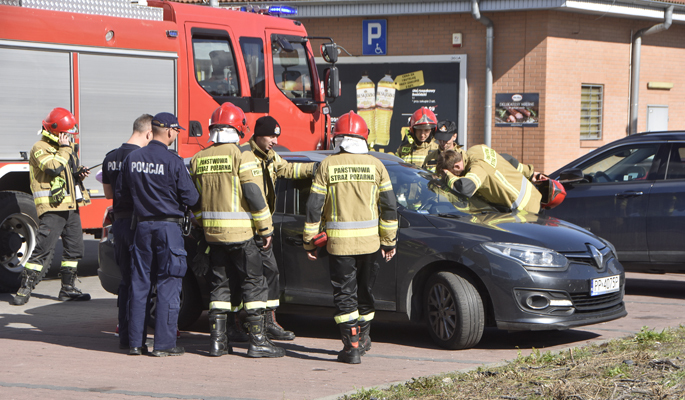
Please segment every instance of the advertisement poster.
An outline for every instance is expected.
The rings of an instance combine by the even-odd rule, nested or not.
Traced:
[[[508,93],[504,94],[495,94],[495,127],[537,127],[539,119],[539,93]]]
[[[410,118],[414,111],[424,106],[432,110],[439,120],[444,119],[457,120],[459,63],[429,63],[415,62],[409,63],[347,63],[338,65],[342,86],[341,96],[332,102],[332,115],[336,117],[352,110],[360,114],[365,120],[371,131],[369,140],[375,150],[394,153],[405,138]],[[444,73],[448,67],[451,73]]]

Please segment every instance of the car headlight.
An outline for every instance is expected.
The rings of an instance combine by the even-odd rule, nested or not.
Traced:
[[[484,243],[483,247],[491,253],[511,259],[523,265],[524,268],[532,270],[565,269],[568,264],[567,258],[563,255],[553,250],[541,247],[521,244],[509,243]]]

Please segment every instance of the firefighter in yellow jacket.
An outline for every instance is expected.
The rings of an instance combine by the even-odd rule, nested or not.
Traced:
[[[36,245],[22,272],[21,286],[13,300],[13,305],[23,305],[27,303],[33,290],[49,267],[57,240],[62,237],[63,251],[60,271],[62,284],[58,297],[59,301],[78,300],[90,300],[90,295],[76,288],[77,266],[84,253],[83,235],[79,208],[90,203],[89,195],[81,183],[90,173],[85,167],[80,166],[76,148],[71,139],[78,131],[76,120],[71,112],[63,108],[54,108],[43,122],[42,137],[31,149],[29,162],[31,181],[31,188],[39,219],[39,225]]]
[[[270,116],[263,116],[256,121],[253,136],[243,150],[244,165],[252,165],[251,174],[258,178],[255,182],[267,200],[271,216],[275,211],[275,187],[277,178],[295,179],[312,178],[316,163],[289,163],[278,155],[273,148],[278,142],[278,138],[282,133],[281,128],[276,119]],[[275,310],[279,305],[280,292],[279,281],[279,272],[272,246],[267,248],[261,246],[261,236],[254,236],[261,253],[264,274],[268,288],[268,297],[265,315],[265,330],[267,337],[273,340],[295,340],[295,334],[282,328],[276,320]]]
[[[440,157],[437,168],[444,174],[444,178],[449,187],[458,192],[470,197],[477,193],[487,201],[491,203],[506,206],[514,210],[523,210],[533,213],[538,213],[540,208],[541,194],[532,184],[539,179],[540,174],[534,171],[532,165],[518,164],[518,168],[514,166],[504,157],[485,145],[478,145],[468,149],[464,159],[461,153],[450,150]]]
[[[368,154],[368,129],[363,119],[352,111],[338,119],[333,132],[334,153],[322,161],[316,172],[307,203],[307,214],[303,236],[305,249],[312,260],[317,258],[316,250],[323,213],[324,230],[328,238],[326,247],[329,254],[329,265],[336,309],[335,321],[339,326],[344,347],[338,354],[338,361],[355,364],[362,362],[360,356],[371,348],[370,324],[375,312],[372,288],[379,269],[377,259],[379,247],[386,262],[392,258],[396,251],[397,216],[396,201],[389,175],[381,161]]]
[[[246,320],[249,327],[248,357],[281,357],[285,355],[284,349],[275,346],[266,336],[264,330],[264,313],[267,302],[267,287],[262,268],[261,257],[254,238],[255,234],[261,237],[263,246],[267,248],[271,246],[273,230],[271,214],[258,183],[263,177],[254,174],[254,163],[238,146],[239,139],[248,131],[246,117],[242,110],[230,103],[224,103],[213,112],[210,122],[210,140],[213,145],[197,153],[191,160],[191,174],[200,194],[200,212],[195,215],[202,224],[206,240],[209,244],[211,290],[209,315],[210,325],[210,356],[220,356],[232,352],[226,335],[227,313],[243,307],[247,314]],[[236,286],[229,277],[239,276],[243,304],[232,304],[231,288]]]
[[[397,156],[401,158],[406,162],[414,165],[420,168],[423,166],[425,159],[431,151],[438,149],[438,146],[433,139],[437,123],[437,119],[434,113],[426,107],[422,107],[414,112],[410,119],[409,135],[397,150]]]

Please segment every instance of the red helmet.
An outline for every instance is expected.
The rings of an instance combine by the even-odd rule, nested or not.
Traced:
[[[437,119],[435,115],[431,110],[426,107],[421,107],[412,114],[410,121],[410,129],[411,133],[415,133],[413,129],[417,126],[425,125],[431,129],[431,134],[433,133],[437,125]]]
[[[339,117],[334,127],[332,136],[333,138],[339,135],[345,135],[357,137],[368,140],[369,130],[365,121],[362,117],[352,111]]]
[[[246,117],[242,109],[228,102],[226,102],[216,109],[211,116],[209,128],[211,129],[216,126],[224,126],[236,129],[241,137],[244,137],[245,133],[249,132],[249,128],[247,125]]]
[[[557,206],[562,203],[566,196],[566,192],[562,184],[558,181],[551,178],[540,182],[538,188],[542,195],[541,206],[546,209],[551,209]]]
[[[62,133],[78,134],[78,127],[74,115],[69,111],[63,108],[57,108],[53,109],[43,121],[42,124],[44,129],[52,134],[58,135]]]

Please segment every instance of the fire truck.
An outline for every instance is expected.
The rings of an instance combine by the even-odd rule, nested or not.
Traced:
[[[80,210],[84,231],[99,236],[106,207],[111,205],[95,176],[107,152],[129,139],[134,119],[145,113],[173,112],[185,129],[178,137],[174,148],[181,157],[189,157],[208,145],[208,126],[211,114],[221,103],[232,102],[246,113],[250,128],[260,116],[271,115],[279,121],[283,131],[279,140],[280,150],[310,150],[327,148],[331,119],[327,98],[338,97],[337,47],[331,38],[309,37],[299,21],[258,12],[163,1],[91,0],[0,0],[0,119],[3,125],[0,135],[0,284],[15,287],[17,275],[34,247],[38,221],[31,192],[28,161],[30,148],[40,137],[41,122],[54,107],[68,108],[76,117],[80,132],[76,139],[82,164],[94,171],[84,183],[92,198],[92,204]],[[318,39],[321,56],[333,65],[325,71],[325,79],[319,79],[311,43]]]

